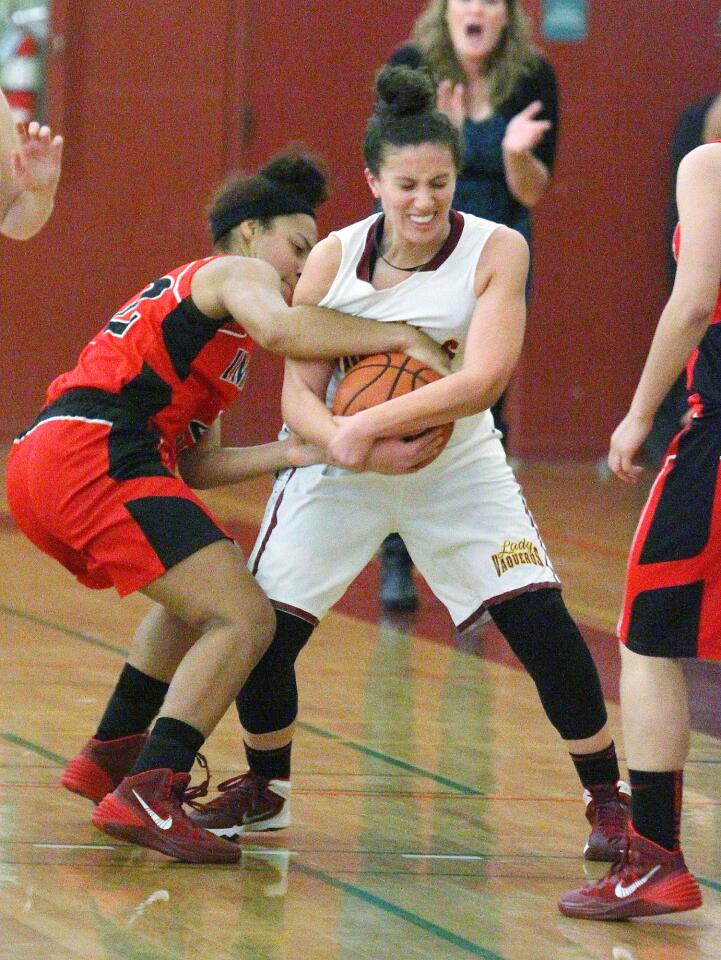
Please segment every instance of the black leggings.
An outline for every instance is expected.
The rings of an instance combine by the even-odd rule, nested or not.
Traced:
[[[493,620],[534,681],[546,714],[563,739],[578,740],[589,738],[598,732],[606,722],[607,716],[598,673],[586,644],[564,603],[560,590],[545,588],[527,592],[494,605],[490,610]],[[294,663],[314,629],[307,621],[282,611],[277,611],[277,629],[270,647],[251,673],[236,700],[241,725],[250,733],[267,733],[285,728],[297,718],[298,700]]]

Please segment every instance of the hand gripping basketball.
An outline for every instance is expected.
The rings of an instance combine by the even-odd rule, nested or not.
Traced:
[[[391,352],[371,355],[362,359],[349,370],[338,385],[333,404],[333,414],[341,416],[351,416],[356,413],[412,391],[441,378],[439,374],[421,362],[402,353]],[[449,440],[453,430],[453,422],[441,426],[443,442],[435,454],[418,466],[425,466],[437,458]]]

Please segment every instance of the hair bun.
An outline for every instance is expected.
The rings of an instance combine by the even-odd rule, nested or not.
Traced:
[[[291,148],[275,156],[258,172],[267,179],[290,190],[307,199],[310,204],[315,207],[327,199],[328,191],[326,168],[320,160],[301,148]]]
[[[375,85],[379,102],[377,106],[398,116],[420,114],[432,110],[435,106],[436,93],[433,81],[424,71],[413,69],[404,65],[394,66],[386,65],[377,72]]]

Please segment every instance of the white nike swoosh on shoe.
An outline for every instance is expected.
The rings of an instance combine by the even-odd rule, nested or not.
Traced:
[[[616,884],[614,892],[618,898],[626,898],[632,894],[648,881],[661,867],[659,863],[645,875],[631,884],[627,887],[624,887],[620,881]]]
[[[172,827],[173,821],[172,815],[166,819],[162,819],[144,800],[137,792],[134,788],[132,791],[138,801],[159,829],[166,831]]]

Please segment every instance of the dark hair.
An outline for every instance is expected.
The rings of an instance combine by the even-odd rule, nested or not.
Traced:
[[[392,66],[386,65],[376,73],[375,87],[377,98],[374,111],[367,124],[364,142],[364,156],[366,164],[374,175],[378,175],[383,162],[386,147],[401,147],[431,143],[445,145],[451,151],[456,169],[460,168],[462,155],[460,135],[448,118],[435,107],[436,92],[434,83],[428,74],[421,70],[414,70],[407,66]]]
[[[223,240],[232,229],[245,220],[257,220],[266,228],[274,217],[302,213],[315,217],[315,208],[327,198],[327,174],[322,162],[301,148],[289,148],[274,157],[255,174],[234,173],[217,190],[208,211],[208,219],[214,243],[223,246]]]

